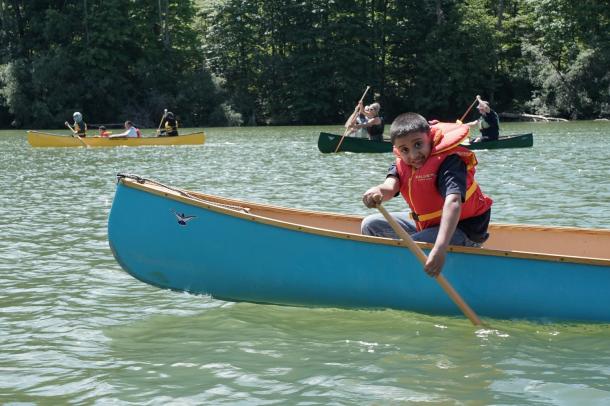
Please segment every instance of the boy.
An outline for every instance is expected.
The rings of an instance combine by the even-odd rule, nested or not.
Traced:
[[[389,200],[400,192],[411,208],[411,221],[406,213],[392,213],[393,217],[415,240],[434,244],[424,268],[430,276],[437,276],[442,270],[448,245],[479,246],[488,238],[487,230],[490,218],[492,200],[483,194],[474,178],[476,162],[475,154],[459,144],[468,137],[469,129],[467,125],[432,122],[432,127],[421,114],[405,113],[398,116],[391,125],[390,135],[397,160],[390,168],[384,183],[371,188],[363,194],[363,203],[370,208],[376,207],[379,202]],[[361,226],[362,234],[394,238],[398,237],[380,213],[365,218]]]
[[[105,126],[99,126],[99,137],[110,137],[108,136],[112,133],[109,131],[108,132]]]

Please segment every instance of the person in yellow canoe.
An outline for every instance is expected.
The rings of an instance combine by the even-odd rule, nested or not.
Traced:
[[[423,269],[431,276],[437,276],[443,268],[448,245],[476,247],[486,241],[489,235],[487,231],[490,219],[492,200],[483,193],[475,180],[476,155],[459,143],[468,137],[469,128],[462,124],[430,122],[417,113],[402,113],[391,124],[390,134],[396,160],[389,170],[384,182],[367,190],[362,199],[365,206],[372,208],[383,202],[391,199],[400,193],[409,205],[412,213],[396,212],[390,214],[415,240],[434,244]],[[361,226],[362,234],[392,238],[398,237],[391,226],[381,214],[372,214],[363,220]]]
[[[109,138],[141,138],[141,133],[139,129],[134,126],[133,122],[129,121],[125,121],[124,126],[126,130],[123,132],[118,134],[110,135],[109,134]]]
[[[111,134],[111,132],[107,130],[105,126],[99,126],[99,137],[109,137]]]
[[[75,135],[81,137],[86,137],[87,125],[84,121],[81,113],[77,111],[73,113],[73,118],[74,122],[72,126],[66,120],[65,124],[73,133]]]
[[[175,136],[179,135],[178,132],[178,122],[175,116],[172,112],[167,112],[164,117],[162,121],[162,128],[159,133],[159,136]]]

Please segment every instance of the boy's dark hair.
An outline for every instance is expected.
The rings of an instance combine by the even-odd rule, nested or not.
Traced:
[[[415,132],[421,132],[428,133],[430,129],[430,126],[427,120],[422,116],[416,113],[409,112],[407,113],[403,113],[396,117],[392,123],[390,130],[390,138],[393,145],[397,138],[401,138]]]
[[[106,127],[102,125],[103,126],[99,126],[99,129],[102,130],[106,130]]]

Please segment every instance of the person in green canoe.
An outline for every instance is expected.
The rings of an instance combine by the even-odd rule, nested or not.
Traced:
[[[360,113],[356,121],[350,128],[354,131],[358,131],[362,129],[366,130],[369,139],[375,141],[383,142],[384,123],[383,118],[379,116],[380,108],[381,108],[379,103],[373,103],[370,105],[364,106],[360,101],[357,108]]]
[[[472,142],[481,142],[498,140],[499,136],[499,116],[495,111],[491,109],[489,103],[481,99],[481,97],[477,95],[478,104],[477,108],[480,114],[479,119],[466,123],[469,126],[473,126],[478,125],[481,136],[474,139]]]

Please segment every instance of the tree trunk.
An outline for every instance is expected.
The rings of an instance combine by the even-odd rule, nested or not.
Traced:
[[[171,44],[170,43],[170,39],[167,21],[167,15],[169,8],[168,0],[158,0],[159,17],[160,31],[163,45],[165,49],[169,49]]]
[[[24,26],[23,17],[21,13],[20,4],[19,0],[12,0],[17,28],[18,37],[19,37],[17,48],[17,55],[21,56],[25,56],[25,47],[23,43],[25,35],[24,30]]]
[[[437,21],[437,25],[441,25],[443,23],[444,17],[442,8],[441,4],[441,0],[436,0],[435,5]]]
[[[88,18],[88,13],[87,0],[83,0],[84,16],[85,39],[87,48],[89,47],[89,43]]]
[[[498,1],[497,20],[497,29],[501,31],[502,30],[503,20],[504,4],[504,0],[500,0]]]
[[[379,89],[380,99],[383,100],[385,86],[386,68],[387,41],[385,30],[386,25],[387,27],[387,17],[388,1],[386,0],[381,1],[382,13],[381,29],[380,42],[380,59],[379,63],[380,69],[380,76]]]

